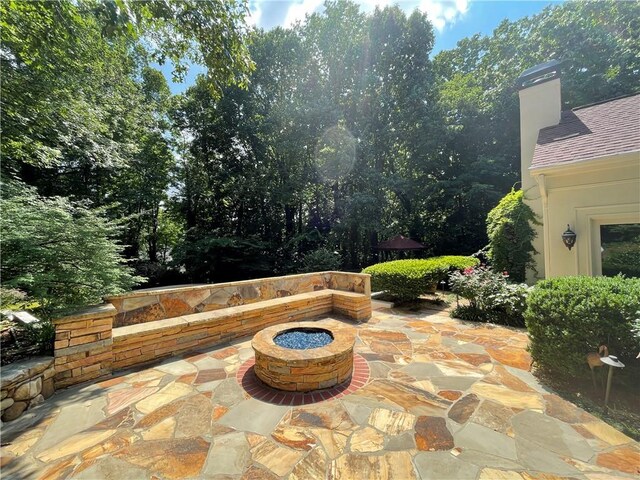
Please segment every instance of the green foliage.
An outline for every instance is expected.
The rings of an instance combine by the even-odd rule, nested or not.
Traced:
[[[171,253],[178,244],[184,235],[184,227],[179,218],[165,210],[160,210],[158,215],[157,228],[157,243],[156,247],[159,256],[159,260],[163,263],[167,263],[171,257]],[[154,240],[151,234],[148,239],[149,244]]]
[[[177,245],[173,252],[173,263],[177,268],[186,272],[187,279],[191,282],[205,282],[210,283],[223,282],[270,276],[273,271],[273,258],[269,256],[269,245],[254,238],[220,237],[204,234],[196,230],[192,230],[187,233],[184,240]]]
[[[627,276],[640,278],[640,238],[634,242],[620,243],[608,248],[606,262],[603,258],[603,275],[610,276],[623,272]]]
[[[246,46],[245,5],[242,1],[197,0],[154,0],[142,2],[126,0],[94,0],[18,1],[0,1],[0,18],[2,86],[2,173],[4,177],[17,178],[37,188],[39,194],[46,196],[71,196],[76,200],[90,200],[93,207],[109,206],[106,215],[125,223],[119,238],[126,246],[124,253],[128,258],[148,257],[150,262],[159,262],[159,205],[168,201],[167,194],[176,163],[172,145],[174,130],[167,113],[174,101],[162,72],[149,67],[151,62],[172,61],[176,78],[183,78],[188,64],[194,62],[207,67],[206,85],[210,93],[218,95],[223,86],[230,84],[244,85],[252,66]]]
[[[109,37],[128,35],[136,39],[151,38],[151,42],[139,42],[150,49],[150,55],[160,64],[170,61],[173,66],[173,75],[175,80],[184,80],[190,64],[198,64],[207,66],[207,78],[212,92],[218,95],[224,85],[246,85],[253,66],[247,47],[247,29],[245,20],[248,10],[246,2],[242,0],[153,0],[149,1],[125,0],[103,0],[98,2],[86,1],[78,3],[90,6],[95,4],[95,14],[101,21],[103,34]]]
[[[449,271],[461,270],[460,271],[477,266],[481,263],[477,258],[466,256],[447,255],[445,256],[434,257],[433,260],[442,261],[449,265]]]
[[[500,271],[506,271],[512,279],[518,282],[524,282],[527,268],[533,266],[533,253],[535,253],[532,242],[536,235],[532,224],[539,224],[534,213],[529,206],[524,203],[524,191],[512,189],[498,204],[494,209],[489,212],[487,219],[487,232],[489,239],[489,246],[488,255],[494,268]]]
[[[37,322],[27,324],[22,327],[25,339],[25,343],[31,347],[35,347],[38,353],[44,355],[53,355],[54,351],[55,331],[55,327],[50,319],[41,319]]]
[[[640,277],[640,224],[619,224],[615,225],[607,225],[601,227],[601,243],[604,250],[602,253],[602,274],[606,276],[614,276],[621,273],[626,276],[633,277]]]
[[[438,282],[446,278],[448,272],[453,269],[466,268],[477,265],[478,260],[470,257],[452,256],[443,256],[426,259],[399,260],[377,264],[364,268],[363,273],[371,274],[372,289],[378,291],[386,291],[400,300],[405,301],[414,300],[424,294],[435,291]]]
[[[60,197],[44,198],[36,194],[35,189],[19,184],[3,184],[3,195],[0,206],[3,213],[0,223],[0,246],[3,256],[1,270],[3,288],[18,288],[39,303],[38,314],[45,317],[66,308],[100,302],[103,296],[121,293],[143,280],[133,275],[121,256],[122,247],[113,239],[118,233],[117,225],[105,218],[102,211],[89,209],[87,205]]]
[[[36,308],[38,304],[29,299],[26,293],[17,289],[0,287],[0,310],[10,310],[15,311]]]
[[[327,271],[335,271],[341,268],[342,261],[339,254],[326,248],[319,248],[304,255],[301,264],[300,273]]]
[[[509,325],[524,325],[523,313],[526,307],[526,300],[529,290],[526,284],[508,282],[507,275],[497,273],[486,267],[467,268],[462,272],[455,272],[450,275],[449,282],[452,291],[463,298],[469,300],[469,305],[459,306],[450,313],[454,317],[469,320],[508,324]]]
[[[537,366],[542,370],[562,377],[587,376],[589,371],[586,361],[586,355],[598,350],[599,345],[607,344],[610,354],[618,356],[623,363],[632,363],[640,349],[640,337],[637,333],[640,329],[640,279],[630,279],[622,277],[590,277],[579,276],[548,279],[536,284],[527,301],[525,316],[530,339],[530,352]]]
[[[33,185],[42,197],[70,196],[75,201],[91,200],[91,208],[103,208],[107,217],[124,224],[118,239],[126,246],[123,254],[157,278],[178,279],[170,265],[173,257],[192,281],[247,278],[297,270],[304,255],[323,246],[339,252],[343,268],[356,270],[375,261],[375,244],[402,231],[429,246],[429,254],[473,252],[487,244],[485,216],[519,178],[518,100],[512,83],[523,70],[552,57],[568,60],[563,73],[565,108],[637,91],[639,2],[565,2],[531,18],[503,22],[491,37],[474,36],[431,59],[434,31],[426,15],[389,6],[364,14],[356,4],[346,0],[328,1],[323,9],[290,29],[247,30],[244,18],[246,3],[240,0],[88,0],[0,1],[2,92],[2,175]],[[149,65],[170,61],[176,79],[184,78],[189,64],[206,65],[206,71],[185,94],[172,97],[162,74]]]

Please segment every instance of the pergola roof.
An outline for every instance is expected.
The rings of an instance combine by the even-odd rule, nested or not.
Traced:
[[[405,250],[417,250],[426,248],[424,245],[409,238],[407,238],[401,235],[398,235],[390,239],[379,243],[376,248],[379,250],[394,250],[398,251]]]

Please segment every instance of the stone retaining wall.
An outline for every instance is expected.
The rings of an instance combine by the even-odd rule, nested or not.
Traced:
[[[321,292],[313,292],[296,296],[295,300],[281,299],[269,300],[261,303],[228,308],[214,312],[196,314],[158,321],[153,324],[140,324],[114,329],[114,368],[123,368],[146,362],[155,359],[173,355],[200,347],[222,343],[253,334],[270,325],[300,320],[332,312],[332,295]]]
[[[2,421],[11,421],[21,416],[26,410],[42,403],[55,392],[54,379],[55,371],[53,357],[37,357],[27,360],[18,362],[2,367],[2,377],[0,381]]]

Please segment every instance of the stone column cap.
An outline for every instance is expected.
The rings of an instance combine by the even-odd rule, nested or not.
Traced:
[[[55,319],[52,321],[54,325],[88,319],[95,319],[115,316],[117,314],[117,310],[111,303],[89,306],[76,311],[66,316]]]

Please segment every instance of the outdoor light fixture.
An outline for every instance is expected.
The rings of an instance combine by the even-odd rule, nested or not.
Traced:
[[[571,230],[569,224],[567,224],[567,229],[562,235],[562,239],[565,246],[566,246],[570,251],[575,244],[576,240],[576,233]]]
[[[602,363],[609,365],[609,369],[606,388],[605,397],[605,407],[609,406],[608,405],[609,397],[611,389],[612,380],[613,372],[613,367],[624,368],[625,365],[621,362],[620,362],[616,356],[609,355],[601,358]]]

